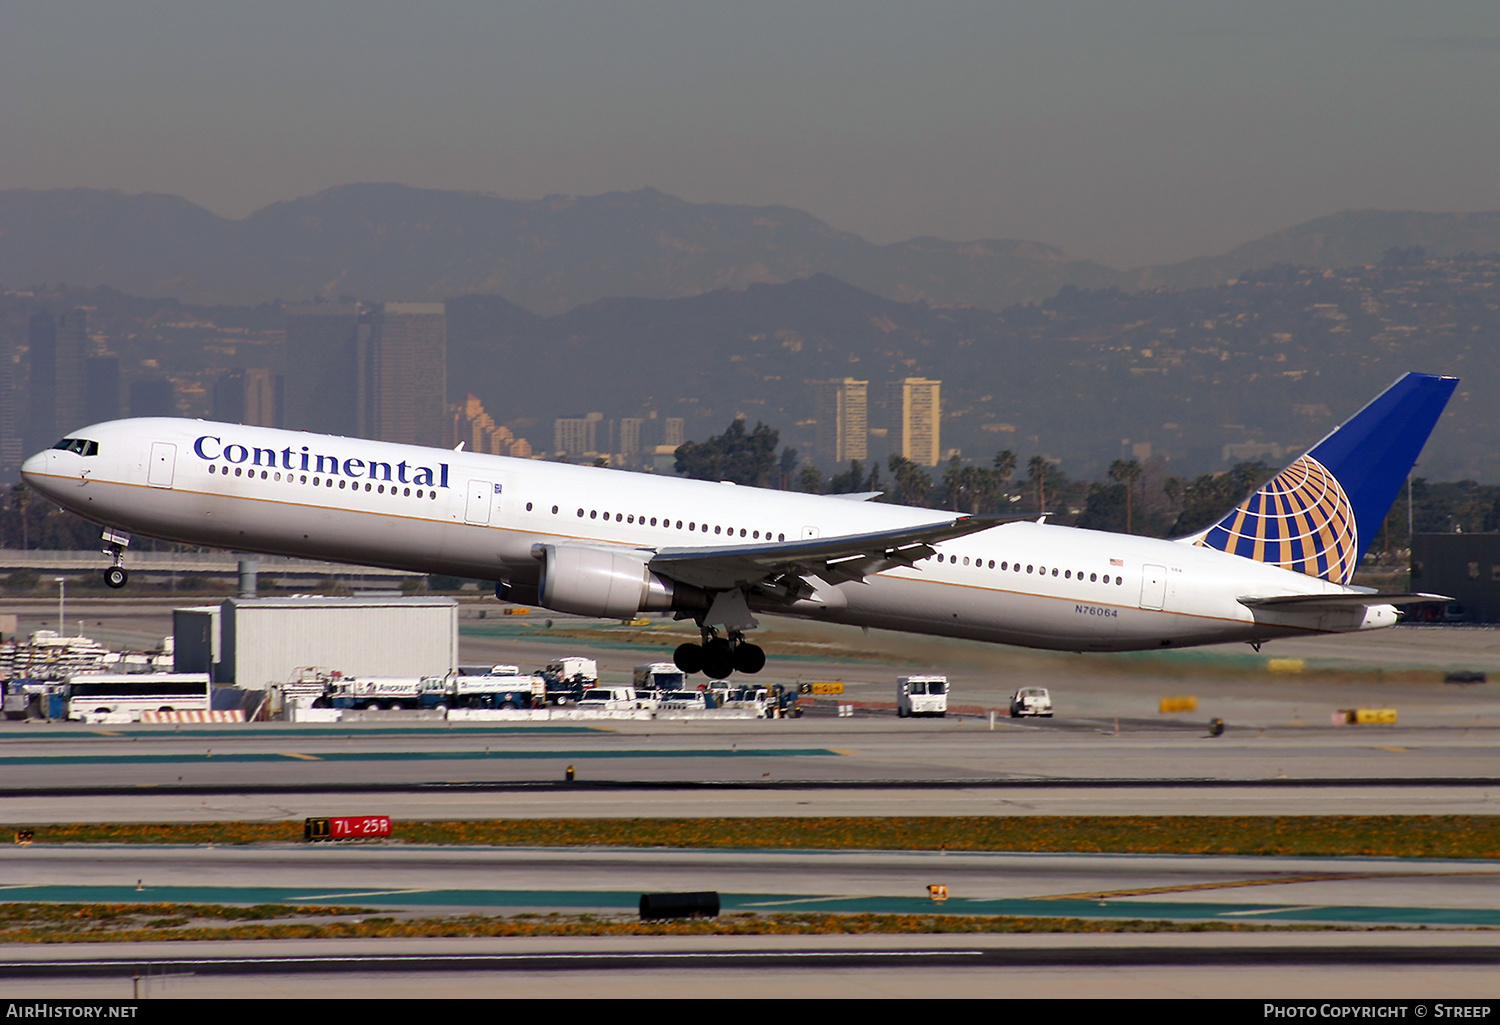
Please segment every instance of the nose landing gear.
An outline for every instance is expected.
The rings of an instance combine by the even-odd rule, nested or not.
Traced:
[[[106,543],[102,553],[111,557],[113,564],[103,572],[106,585],[113,589],[123,588],[129,580],[129,573],[124,567],[125,551],[130,542],[130,538],[106,529],[102,535],[102,540]]]
[[[727,638],[720,637],[713,627],[702,628],[703,644],[684,643],[674,651],[673,663],[686,674],[702,672],[711,679],[725,679],[737,671],[750,674],[758,673],[766,664],[766,656],[762,648],[745,640],[740,632],[731,631]]]

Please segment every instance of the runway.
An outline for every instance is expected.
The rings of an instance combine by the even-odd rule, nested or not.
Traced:
[[[599,726],[290,725],[85,727],[74,724],[8,724],[0,730],[0,822],[275,820],[318,814],[387,814],[399,818],[453,818],[780,815],[1307,814],[1495,814],[1500,806],[1500,727],[1415,728],[1306,726],[1231,731],[1214,738],[1195,724],[1128,720],[1059,719],[1017,724],[982,719],[898,720],[888,714],[849,719],[618,722]]]
[[[1421,1000],[1425,1008],[1482,1005],[1494,999],[1500,949],[1490,933],[1436,933],[1401,930],[1373,933],[1138,935],[965,935],[750,937],[541,938],[251,942],[0,946],[0,978],[16,997],[131,1000],[187,998],[573,998],[839,998],[928,999],[974,997],[1119,999],[1132,997],[1342,1000]]]
[[[793,911],[899,914],[1011,915],[1033,917],[1326,923],[1363,925],[1500,926],[1500,863],[1427,859],[1342,859],[852,851],[747,851],[289,845],[246,847],[33,846],[0,853],[0,890],[7,901],[339,904],[424,913],[582,912],[634,916],[642,892],[718,891],[723,913]],[[926,894],[928,883],[946,884],[951,897],[937,905]]]
[[[337,903],[370,909],[375,916],[590,913],[610,919],[631,918],[640,892],[717,888],[729,921],[743,912],[861,912],[989,914],[1236,924],[1238,932],[1145,933],[545,937],[52,944],[0,946],[0,980],[14,995],[107,998],[362,996],[703,997],[750,996],[1143,996],[1494,999],[1500,946],[1500,865],[1436,860],[916,854],[905,852],[526,850],[287,846],[264,848],[31,848],[0,851],[0,890],[8,900],[208,901]],[[1338,925],[1347,931],[1263,932],[1256,925],[1312,925]],[[953,894],[942,906],[925,899],[925,885],[942,880]]]

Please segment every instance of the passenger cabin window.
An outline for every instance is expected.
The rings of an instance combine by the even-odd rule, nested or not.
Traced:
[[[97,441],[75,438],[66,438],[53,445],[54,449],[72,452],[84,456],[97,456],[99,449]]]

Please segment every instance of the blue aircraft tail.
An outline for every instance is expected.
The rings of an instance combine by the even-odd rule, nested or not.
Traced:
[[[1408,373],[1200,536],[1194,543],[1346,585],[1383,521],[1458,382],[1456,378]]]

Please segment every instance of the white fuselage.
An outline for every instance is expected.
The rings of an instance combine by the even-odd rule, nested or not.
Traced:
[[[656,550],[762,544],[867,533],[952,521],[945,512],[707,482],[255,427],[176,419],[137,419],[98,424],[75,433],[98,444],[95,456],[54,449],[28,459],[22,471],[29,484],[63,506],[110,527],[188,544],[529,584],[539,576],[531,546],[540,542],[579,541]],[[1244,595],[1347,594],[1350,588],[1192,544],[1027,522],[1010,522],[936,546],[938,556],[834,588],[838,600],[825,601],[810,617],[865,626],[1064,650],[1136,650],[1382,627],[1397,621],[1391,606],[1294,612],[1252,611],[1236,599]]]

